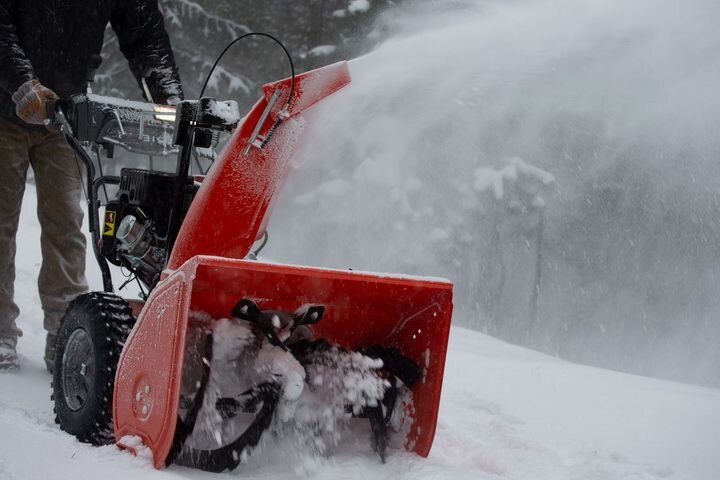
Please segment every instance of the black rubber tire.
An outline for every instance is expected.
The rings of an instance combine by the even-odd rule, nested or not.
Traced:
[[[69,306],[58,333],[52,387],[56,422],[61,429],[73,435],[82,442],[99,446],[114,442],[112,414],[114,382],[120,354],[135,321],[130,304],[120,297],[102,292],[92,292],[78,296]]]

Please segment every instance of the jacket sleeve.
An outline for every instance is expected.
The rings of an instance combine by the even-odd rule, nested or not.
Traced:
[[[167,32],[164,26],[164,19],[159,9],[157,0],[117,0],[111,16],[111,24],[118,37],[120,49],[129,62],[130,68],[145,96],[142,80],[145,79],[153,101],[157,103],[165,103],[172,97],[184,98],[181,84]]]
[[[16,6],[16,0],[0,0],[0,66],[0,89],[13,93],[20,85],[29,80],[35,78],[35,74],[31,64],[25,53],[19,43],[15,24]]]

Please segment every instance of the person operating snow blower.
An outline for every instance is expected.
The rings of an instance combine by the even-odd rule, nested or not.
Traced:
[[[32,166],[36,182],[41,238],[42,264],[39,274],[38,286],[47,334],[45,360],[48,370],[52,370],[57,331],[69,301],[88,290],[85,275],[85,238],[81,230],[83,214],[81,207],[82,186],[81,169],[63,134],[46,130],[47,112],[57,100],[85,92],[99,64],[105,29],[109,22],[117,35],[120,47],[147,99],[152,102],[174,104],[184,97],[163,17],[156,0],[0,0],[0,339],[0,370],[16,370],[19,364],[16,349],[17,338],[23,334],[15,324],[20,311],[14,301],[16,234],[28,167]]]

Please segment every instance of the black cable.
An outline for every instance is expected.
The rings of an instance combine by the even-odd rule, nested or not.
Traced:
[[[285,45],[275,37],[269,34],[260,32],[250,32],[234,39],[229,43],[217,58],[207,76],[198,98],[202,98],[213,74],[220,61],[232,46],[242,40],[251,36],[259,36],[271,39],[281,47],[287,56],[291,70],[291,81],[290,94],[284,107],[288,107],[292,99],[295,87],[295,73],[294,64],[291,56]]]
[[[269,238],[269,234],[268,234],[267,230],[266,230],[263,235],[262,243],[261,244],[257,249],[253,251],[253,255],[257,258],[259,254],[264,248],[268,242]]]
[[[126,281],[118,288],[118,292],[122,290],[129,284],[134,280],[137,278],[135,277],[126,277]]]
[[[143,287],[142,283],[138,277],[139,276],[135,275],[135,279],[141,292],[141,296],[145,301],[148,297],[148,294]]]
[[[100,174],[100,177],[104,177],[104,175],[102,167],[101,156],[100,154],[99,149],[95,151],[98,165],[98,170]],[[105,183],[102,184],[103,188],[106,199],[106,203],[110,202],[109,201],[109,197]]]
[[[196,152],[193,152],[192,154],[196,164],[198,170],[200,175],[206,175],[206,171],[203,168],[200,162],[199,157]]]
[[[133,272],[130,271],[126,269],[124,265],[120,265],[119,269],[122,276],[126,279],[130,279],[130,277],[134,275]]]

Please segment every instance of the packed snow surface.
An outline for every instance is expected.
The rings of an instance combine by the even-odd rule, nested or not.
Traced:
[[[452,329],[438,428],[431,456],[427,459],[391,449],[387,465],[381,465],[369,445],[369,437],[343,444],[329,460],[304,460],[288,452],[262,451],[232,475],[257,479],[335,478],[356,479],[374,478],[452,480],[462,479],[595,480],[650,480],[663,479],[716,480],[720,474],[720,458],[717,454],[717,436],[720,429],[720,391],[580,366],[506,344],[462,327]],[[50,478],[121,480],[217,478],[215,475],[175,466],[162,471],[154,470],[148,457],[135,457],[112,446],[96,448],[78,443],[54,424],[50,394],[50,377],[44,370],[42,359],[44,336],[35,285],[39,262],[39,230],[34,219],[35,192],[31,186],[26,196],[19,239],[17,297],[22,312],[19,323],[25,334],[20,340],[21,372],[0,375],[0,480],[46,480]],[[99,287],[99,276],[93,266],[90,273],[93,286]]]

